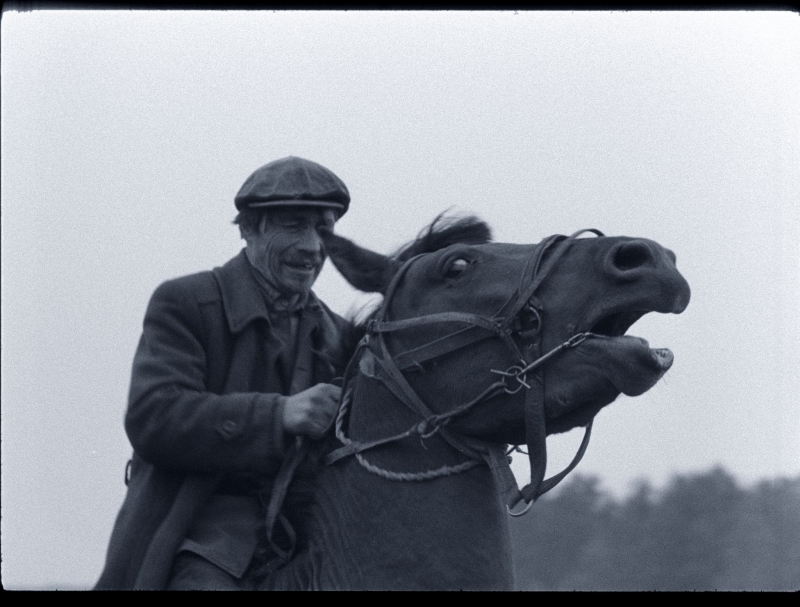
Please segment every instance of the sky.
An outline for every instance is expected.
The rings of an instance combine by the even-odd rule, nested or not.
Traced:
[[[3,13],[0,55],[2,102],[2,581],[5,588],[87,588],[99,577],[114,519],[124,497],[123,471],[131,450],[122,425],[133,356],[149,296],[163,280],[221,265],[241,249],[232,199],[247,176],[262,164],[291,154],[329,167],[348,185],[353,203],[336,231],[384,254],[411,239],[441,211],[478,215],[491,225],[499,242],[534,243],[551,234],[593,227],[608,234],[649,237],[677,252],[678,266],[692,287],[692,302],[682,315],[647,315],[628,331],[675,353],[675,365],[654,389],[639,398],[621,397],[596,417],[591,444],[577,471],[598,475],[607,489],[623,495],[641,478],[661,487],[676,473],[700,472],[721,464],[746,485],[765,478],[800,474],[800,204],[800,16],[785,12],[245,12],[35,11]],[[337,313],[352,314],[370,299],[350,288],[328,263],[314,289]],[[549,440],[550,472],[569,463],[582,434],[574,432]],[[525,482],[523,456],[514,471]]]

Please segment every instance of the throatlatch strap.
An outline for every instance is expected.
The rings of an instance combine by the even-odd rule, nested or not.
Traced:
[[[515,478],[510,468],[509,458],[504,447],[500,446],[493,446],[488,448],[484,458],[491,471],[498,489],[504,502],[511,507],[523,499]]]
[[[569,465],[558,474],[543,481],[538,491],[537,498],[553,488],[570,472],[575,468],[582,458],[588,446],[593,422],[593,419],[585,428],[583,438],[578,451]]]
[[[526,503],[539,497],[539,490],[545,475],[547,463],[546,434],[546,428],[544,394],[544,377],[541,388],[536,390],[532,389],[527,391],[525,404],[526,426],[526,436],[530,465],[530,483],[521,490]]]

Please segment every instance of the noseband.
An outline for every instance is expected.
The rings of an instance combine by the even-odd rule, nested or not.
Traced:
[[[419,256],[409,259],[394,276],[387,290],[378,317],[368,323],[366,335],[359,344],[346,373],[342,403],[336,421],[336,436],[344,445],[329,454],[324,462],[330,464],[353,454],[362,466],[374,473],[393,480],[424,480],[459,473],[484,463],[490,467],[507,504],[508,512],[513,516],[523,515],[537,498],[557,485],[579,462],[588,446],[592,422],[587,425],[579,450],[567,468],[550,478],[544,479],[546,464],[545,387],[542,373],[535,374],[538,386],[533,388],[527,376],[564,350],[577,346],[589,337],[604,337],[587,332],[579,333],[545,353],[541,354],[542,318],[543,308],[535,296],[537,290],[575,239],[586,231],[603,236],[598,229],[585,229],[566,237],[558,235],[552,236],[535,247],[524,268],[518,286],[498,312],[491,318],[469,313],[445,312],[396,321],[386,319],[391,301],[402,278]],[[488,337],[485,333],[471,330],[477,327],[487,330],[503,341],[515,362],[505,370],[489,369],[498,378],[475,398],[445,413],[435,414],[424,404],[403,375],[402,369],[421,368],[421,363],[471,345]],[[508,450],[450,432],[446,427],[450,421],[482,402],[501,393],[514,394],[525,388],[526,439],[531,469],[531,482],[520,490],[509,467]],[[369,442],[354,441],[345,436],[344,426],[352,394],[352,378],[356,365],[365,363],[375,368],[375,376],[404,404],[421,417],[422,421],[402,433]],[[362,454],[367,450],[413,436],[427,438],[437,433],[452,446],[469,458],[465,463],[417,473],[394,472],[371,464]],[[460,322],[466,327],[400,354],[391,355],[383,334],[443,322],[447,323]],[[527,360],[513,336],[513,323],[524,308],[537,318],[535,341],[537,345],[534,360]],[[521,512],[512,511],[521,500],[527,504]],[[552,250],[551,256],[544,262],[545,253]]]

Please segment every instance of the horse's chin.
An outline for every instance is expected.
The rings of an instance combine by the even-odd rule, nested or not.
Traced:
[[[559,380],[559,374],[547,375],[546,409],[548,434],[564,432],[588,424],[601,409],[615,400],[621,394],[637,396],[647,391],[657,383],[671,366],[673,361],[672,351],[664,348],[652,349],[644,339],[631,336],[619,336],[588,339],[578,346],[574,352],[577,358],[565,359],[561,369],[576,369],[580,371]]]

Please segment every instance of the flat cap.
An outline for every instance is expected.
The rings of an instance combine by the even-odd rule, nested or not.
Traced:
[[[244,183],[235,197],[235,203],[237,210],[275,206],[304,206],[330,208],[335,209],[340,217],[348,210],[350,199],[349,191],[345,185],[333,172],[319,164],[299,157],[289,156],[264,165],[251,174]]]

